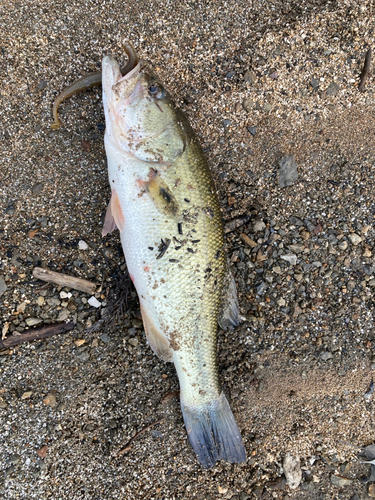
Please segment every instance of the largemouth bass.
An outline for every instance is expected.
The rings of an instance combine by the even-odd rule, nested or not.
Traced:
[[[174,105],[164,88],[143,70],[142,65],[137,62],[123,75],[116,60],[108,55],[102,61],[103,102],[106,122],[105,141],[109,178],[112,193],[103,228],[103,235],[118,227],[129,273],[138,293],[144,326],[148,341],[156,355],[165,361],[174,362],[179,380],[182,413],[190,442],[203,467],[211,467],[220,459],[233,463],[245,462],[246,456],[239,430],[227,400],[219,385],[216,355],[216,340],[218,320],[223,327],[237,324],[238,314],[235,284],[227,264],[221,215],[214,185],[201,148],[185,116]]]

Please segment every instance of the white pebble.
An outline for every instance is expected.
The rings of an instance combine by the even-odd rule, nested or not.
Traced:
[[[99,308],[101,306],[101,302],[99,302],[93,295],[88,301],[88,303],[92,306],[96,308]]]
[[[288,452],[285,456],[283,463],[283,469],[286,477],[286,481],[288,485],[291,489],[296,489],[300,483],[302,478],[302,474],[300,466],[300,460],[298,456],[294,456],[289,453]]]
[[[80,240],[78,243],[78,245],[79,249],[83,250],[87,250],[89,248],[87,243],[83,240]]]

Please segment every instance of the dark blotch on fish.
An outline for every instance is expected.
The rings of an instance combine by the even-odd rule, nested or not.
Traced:
[[[182,227],[182,223],[178,223],[178,231],[180,235],[183,235]]]

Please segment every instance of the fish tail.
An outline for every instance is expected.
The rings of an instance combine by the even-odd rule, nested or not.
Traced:
[[[246,461],[246,454],[239,429],[224,393],[221,393],[218,399],[210,402],[204,406],[189,406],[181,398],[181,406],[184,420],[190,442],[197,456],[203,467],[209,468],[214,466],[216,461],[222,459],[230,463],[241,463]]]

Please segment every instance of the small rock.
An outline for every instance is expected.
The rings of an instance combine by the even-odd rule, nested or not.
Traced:
[[[283,461],[283,469],[286,477],[286,481],[288,485],[291,489],[296,489],[299,485],[301,481],[302,477],[302,472],[300,466],[300,460],[298,456],[294,456],[290,453],[287,453]]]
[[[374,460],[375,458],[375,445],[370,445],[366,447],[364,451],[367,459],[370,460]]]
[[[330,480],[333,485],[340,487],[344,487],[349,485],[354,481],[352,480],[341,476],[333,475],[333,473],[330,477]]]
[[[285,306],[286,304],[286,303],[285,299],[281,298],[277,300],[277,304],[281,307]]]
[[[265,105],[263,107],[263,111],[268,112],[270,112],[272,109],[272,105],[269,103],[265,103]]]
[[[253,228],[256,232],[264,230],[266,227],[265,223],[262,221],[256,221],[254,224]]]
[[[88,303],[92,306],[96,308],[99,308],[101,306],[101,302],[99,302],[93,295],[88,301]]]
[[[250,85],[254,85],[256,82],[256,74],[253,72],[249,70],[245,73],[244,77],[244,81]]]
[[[338,93],[340,89],[339,85],[337,83],[333,82],[331,82],[326,90],[326,94],[332,96],[336,96]]]
[[[303,313],[303,311],[299,305],[297,303],[295,306],[294,304],[293,311],[293,315],[294,317],[298,317],[299,315]]]
[[[223,122],[223,126],[226,127],[230,126],[231,122],[232,121],[228,119],[224,119]]]
[[[252,127],[248,126],[247,129],[253,137],[254,136],[255,136],[257,129],[257,127]]]
[[[7,288],[7,285],[6,285],[4,277],[1,274],[0,276],[0,297],[4,294]]]
[[[81,147],[82,145],[82,150],[86,152],[90,152],[91,150],[91,146],[90,142],[83,140],[82,139]]]
[[[338,248],[343,251],[347,249],[348,245],[348,244],[346,240],[343,240],[343,241],[339,243]]]
[[[246,112],[251,112],[254,106],[254,103],[252,99],[247,99],[243,101],[242,105]]]
[[[311,87],[312,85],[313,89],[318,89],[319,87],[320,82],[319,79],[316,78],[312,78],[311,83]]]
[[[368,245],[365,245],[364,251],[363,254],[364,257],[370,257],[372,256],[372,252]]]
[[[221,487],[219,484],[218,486],[218,493],[221,494],[226,494],[228,491],[228,487]]]
[[[296,265],[297,263],[297,256],[294,254],[290,254],[288,255],[284,255],[280,256],[281,258],[282,259],[288,262],[292,265]]]
[[[30,398],[33,393],[33,391],[27,391],[29,392],[24,392],[22,396],[21,397],[22,401],[23,400]]]
[[[35,318],[32,317],[25,319],[25,321],[28,326],[34,326],[43,322],[43,320],[39,318]]]
[[[138,339],[136,338],[130,338],[128,341],[128,342],[131,346],[136,347],[138,346]]]
[[[78,355],[77,353],[77,358],[81,361],[87,361],[89,358],[89,353],[86,351],[79,353]]]
[[[43,184],[41,183],[37,183],[39,184],[34,185],[32,189],[32,193],[35,195],[41,194],[39,193],[41,192],[43,188]]]
[[[107,333],[104,333],[100,335],[100,339],[106,344],[106,343],[110,342],[111,339]]]
[[[69,315],[69,311],[66,309],[62,309],[61,311],[60,309],[57,319],[58,322],[63,321],[65,321],[68,317]]]
[[[89,247],[87,243],[83,240],[79,240],[78,245],[79,249],[82,250],[87,250]]]
[[[323,361],[327,361],[329,359],[333,358],[333,354],[331,352],[327,351],[323,351],[320,355],[320,357]]]
[[[45,445],[40,448],[41,449],[36,450],[37,455],[42,458],[45,458],[48,450],[48,446],[46,445]]]
[[[38,84],[38,88],[42,90],[45,88],[46,88],[47,84],[48,83],[44,80],[41,80]]]
[[[362,240],[362,238],[355,233],[350,233],[348,237],[351,242],[354,246],[357,246]]]
[[[56,407],[57,402],[56,399],[55,395],[51,393],[49,393],[43,400],[43,402],[44,404],[53,408]]]
[[[297,164],[296,163],[293,155],[287,156],[282,157],[279,161],[278,181],[279,187],[286,187],[292,185],[298,178]]]
[[[375,498],[375,483],[370,483],[368,486],[368,495],[373,498]]]
[[[40,306],[43,306],[45,302],[45,300],[43,296],[39,296],[37,300],[37,304]]]

